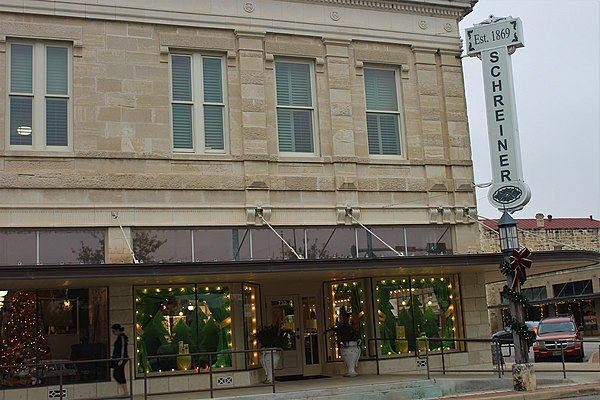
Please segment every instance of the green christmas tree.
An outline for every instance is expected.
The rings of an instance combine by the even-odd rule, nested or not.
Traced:
[[[12,387],[19,386],[29,386],[37,383],[36,368],[31,366],[49,358],[50,352],[46,338],[42,328],[42,322],[36,311],[36,297],[34,292],[24,291],[16,291],[4,306],[4,312],[7,317],[0,345],[0,365],[11,366],[19,366],[15,368],[6,368],[0,372],[3,385]]]
[[[428,338],[439,338],[439,333],[438,318],[433,310],[431,306],[428,306],[424,315],[424,319],[425,321],[423,329],[425,333]],[[430,351],[435,348],[440,347],[441,343],[438,341],[433,341],[429,342]]]

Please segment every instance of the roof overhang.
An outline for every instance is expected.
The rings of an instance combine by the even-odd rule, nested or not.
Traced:
[[[433,275],[469,272],[483,272],[487,283],[504,279],[498,270],[502,255],[497,253],[486,254],[468,254],[350,259],[304,260],[277,260],[225,262],[118,264],[72,265],[34,265],[0,266],[0,272],[2,289],[64,287],[88,287],[114,285],[135,285],[199,283],[210,282],[253,282],[262,283],[277,282],[282,280],[311,281],[318,280],[323,281],[348,279],[366,277],[379,277],[422,274]],[[553,251],[533,253],[530,257],[533,261],[532,274],[589,266],[600,263],[600,253],[589,251]]]

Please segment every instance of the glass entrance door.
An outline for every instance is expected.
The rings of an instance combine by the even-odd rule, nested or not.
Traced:
[[[301,329],[300,304],[298,295],[285,295],[283,296],[271,296],[267,297],[267,316],[269,324],[277,324],[284,328],[293,331],[294,335],[290,343],[290,348],[283,351],[283,358],[282,369],[274,370],[275,376],[303,375],[302,354]]]
[[[319,340],[317,312],[316,306],[317,302],[315,296],[310,296],[308,297],[302,297],[302,317],[303,323],[302,330],[302,334],[304,350],[304,375],[316,375],[320,374]]]

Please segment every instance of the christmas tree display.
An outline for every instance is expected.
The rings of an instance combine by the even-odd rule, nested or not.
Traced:
[[[4,311],[2,338],[0,342],[0,365],[7,366],[18,366],[13,368],[3,368],[0,372],[0,385],[13,387],[34,385],[38,383],[37,369],[27,365],[36,364],[49,358],[49,349],[45,335],[41,327],[41,322],[37,316],[35,292],[25,291],[16,291],[5,304]]]

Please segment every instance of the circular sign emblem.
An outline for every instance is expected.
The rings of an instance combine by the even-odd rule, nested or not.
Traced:
[[[492,198],[499,203],[503,204],[507,204],[512,203],[522,197],[523,191],[519,187],[513,186],[504,186],[495,191],[492,195]]]
[[[488,199],[492,205],[500,210],[519,211],[529,202],[531,196],[531,192],[528,186],[522,180],[517,180],[501,184],[492,184],[488,193]]]

